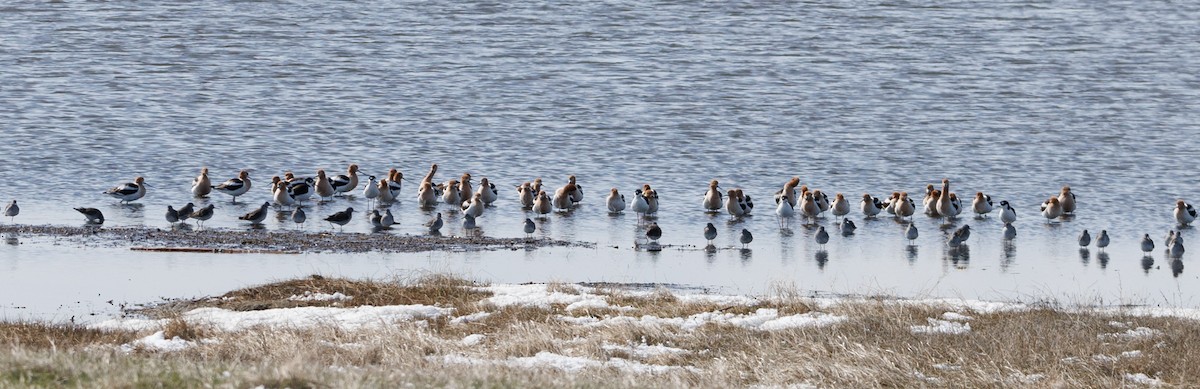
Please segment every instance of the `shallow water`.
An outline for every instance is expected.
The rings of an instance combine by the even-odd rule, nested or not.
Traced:
[[[112,225],[164,226],[164,205],[189,202],[188,183],[203,165],[218,182],[250,168],[256,187],[235,206],[218,193],[214,228],[246,228],[234,218],[269,198],[267,180],[289,169],[310,176],[319,168],[340,172],[350,162],[377,176],[394,166],[416,180],[432,162],[440,164],[439,182],[468,171],[502,186],[501,201],[479,220],[485,235],[523,237],[513,185],[541,176],[554,188],[577,174],[588,195],[581,209],[542,221],[539,236],[598,243],[596,249],[377,255],[236,256],[139,254],[110,249],[94,250],[27,237],[0,249],[0,296],[28,309],[5,310],[3,315],[77,315],[92,308],[55,308],[79,300],[98,307],[119,291],[128,303],[161,296],[218,293],[233,287],[313,272],[361,276],[413,269],[459,272],[498,282],[577,281],[657,282],[752,293],[780,281],[811,291],[1008,299],[1050,299],[1197,306],[1194,272],[1176,274],[1158,251],[1148,272],[1135,242],[1145,232],[1159,241],[1172,226],[1171,207],[1176,198],[1192,199],[1200,174],[1190,166],[1200,120],[1200,81],[1193,71],[1200,61],[1200,4],[1108,1],[962,2],[935,7],[919,2],[720,3],[390,2],[383,4],[237,1],[194,4],[39,3],[0,6],[0,126],[0,199],[16,198],[24,208],[16,223],[82,225],[74,206],[101,207]],[[915,218],[922,235],[914,254],[905,245],[902,226],[890,220],[862,222],[852,238],[834,237],[821,259],[807,227],[780,234],[769,196],[793,175],[810,187],[856,199],[863,193],[922,192],[924,185],[948,177],[959,195],[982,191],[1013,203],[1019,214],[1017,242],[1006,250],[996,220],[960,219],[974,228],[967,257],[949,255],[935,219]],[[662,196],[663,243],[678,246],[656,254],[632,250],[640,231],[632,214],[609,217],[601,199],[610,186],[630,195],[642,182],[654,185]],[[700,211],[700,198],[711,178],[756,197],[756,215],[735,223]],[[1037,216],[1037,205],[1067,183],[1082,202],[1078,217],[1049,227]],[[431,214],[417,209],[413,184],[392,208],[402,225],[387,233],[414,234]],[[138,174],[154,185],[148,197],[123,207],[99,192]],[[720,227],[719,247],[734,247],[741,227],[756,233],[749,251],[704,252],[701,228],[710,220]],[[1108,229],[1114,240],[1105,261],[1096,248],[1082,256],[1074,237],[1083,229]],[[310,208],[310,218],[366,203],[359,197]],[[362,212],[346,231],[368,231]],[[266,228],[295,228],[281,219],[269,219]],[[117,287],[121,280],[162,280]],[[459,235],[457,215],[446,232]],[[314,221],[306,229],[332,229]]]

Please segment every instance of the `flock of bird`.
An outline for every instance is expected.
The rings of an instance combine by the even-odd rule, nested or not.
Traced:
[[[475,187],[471,174],[465,172],[457,179],[434,182],[439,165],[433,164],[417,186],[416,199],[421,208],[430,209],[442,203],[454,206],[463,216],[463,227],[472,230],[486,209],[498,200],[501,192],[484,176]],[[355,191],[360,183],[358,164],[350,164],[345,173],[330,177],[324,170],[317,170],[315,177],[299,177],[290,172],[272,178],[270,188],[274,205],[280,209],[289,208],[292,222],[302,225],[308,220],[302,204],[315,198],[319,203]],[[854,207],[842,193],[836,193],[832,201],[826,193],[800,185],[800,177],[793,177],[774,193],[775,211],[781,229],[786,229],[793,218],[800,216],[811,226],[828,212],[837,219],[838,232],[849,236],[857,227],[847,216]],[[1008,201],[993,202],[991,196],[977,191],[968,209],[950,188],[950,180],[943,179],[940,186],[926,185],[922,206],[923,214],[942,220],[943,225],[967,211],[983,218],[998,208],[1005,241],[1015,240],[1017,212]],[[523,208],[543,217],[555,210],[568,211],[583,202],[583,188],[572,174],[564,185],[549,192],[540,178],[516,186],[518,201]],[[655,248],[663,230],[653,220],[659,208],[659,193],[647,183],[635,190],[631,204],[615,187],[610,190],[605,202],[608,212],[622,213],[627,207],[638,215],[638,224],[650,219],[644,234]],[[368,220],[375,228],[386,229],[396,223],[389,207],[381,214],[374,203],[390,204],[399,198],[403,182],[408,181],[398,169],[391,169],[384,179],[369,175],[361,191],[370,209]],[[918,209],[908,192],[894,192],[884,200],[864,193],[857,207],[866,218],[874,218],[884,213],[908,222],[902,236],[912,244],[920,234],[912,220]],[[753,199],[740,188],[722,190],[717,180],[712,180],[702,198],[703,210],[710,213],[726,212],[736,218],[750,215],[754,208]],[[219,184],[213,185],[207,168],[203,168],[192,181],[191,194],[198,199],[215,192],[231,196],[234,203],[253,186],[247,170]],[[1064,186],[1060,192],[1041,203],[1040,212],[1047,223],[1074,214],[1077,209],[1076,197],[1069,186]],[[167,205],[166,220],[173,224],[195,219],[199,228],[215,215],[213,203],[197,209],[192,202],[177,209]],[[141,176],[116,186],[103,192],[125,203],[144,198],[148,185]],[[1185,227],[1199,217],[1191,204],[1178,200],[1173,211],[1177,223]],[[260,224],[267,218],[272,202],[264,202],[260,207],[238,218],[253,224]],[[322,218],[340,228],[353,220],[355,209],[350,207]],[[951,233],[946,245],[956,248],[966,242],[971,232],[969,225],[964,225]],[[1166,249],[1175,257],[1183,253],[1183,237],[1173,230],[1166,238]],[[97,208],[80,207],[75,209],[85,216],[87,224],[99,225],[105,222],[103,213]],[[425,226],[432,233],[438,232],[446,222],[439,211]],[[709,222],[702,231],[711,248],[717,234],[717,228]],[[13,220],[21,211],[15,199],[4,208],[4,215]],[[814,237],[822,247],[829,241],[829,232],[820,225]],[[1103,229],[1094,241],[1103,250],[1112,240]],[[753,241],[753,234],[743,227],[739,239],[744,248]],[[1141,240],[1141,249],[1148,254],[1155,246],[1148,233]],[[1085,229],[1079,236],[1080,247],[1088,247],[1093,239]],[[536,232],[536,225],[529,217],[523,222],[526,235]]]

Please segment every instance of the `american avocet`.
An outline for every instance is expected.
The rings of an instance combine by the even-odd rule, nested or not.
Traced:
[[[317,171],[317,175],[314,187],[315,193],[318,197],[318,203],[332,198],[336,193],[325,171],[322,169]]]
[[[402,181],[404,180],[403,173],[397,169],[394,168],[390,169],[387,177],[380,181],[387,180],[387,190],[393,200],[389,200],[386,202],[391,202],[395,199],[399,198],[402,187]],[[381,186],[381,192],[383,189]]]
[[[523,230],[526,234],[527,239],[532,237],[532,235],[536,230],[536,225],[531,218],[526,218],[523,225]]]
[[[466,202],[470,200],[475,193],[473,189],[472,180],[472,176],[468,173],[463,173],[459,181],[459,194],[462,198],[462,202]]]
[[[269,202],[264,202],[262,206],[258,209],[245,214],[239,217],[240,220],[248,221],[252,224],[261,224],[266,218],[268,214]]]
[[[177,217],[180,222],[186,222],[187,219],[190,218],[191,214],[195,212],[195,208],[193,203],[190,202],[181,207],[177,211]]]
[[[375,176],[371,175],[372,176],[368,176],[368,182],[365,186],[363,192],[363,197],[367,199],[368,204],[368,208],[373,208],[374,202],[380,197],[381,193],[380,186]]]
[[[215,206],[212,204],[208,204],[208,205],[197,210],[189,215],[190,218],[197,220],[198,227],[203,228],[203,223],[213,217],[214,213]]]
[[[425,223],[424,226],[427,227],[430,233],[438,233],[443,225],[443,221],[442,214],[439,212],[437,212],[435,218]]]
[[[4,209],[4,215],[10,218],[10,222],[14,221],[16,216],[20,213],[20,208],[17,204],[17,202],[14,198]]]
[[[568,209],[582,200],[582,191],[576,182],[576,177],[571,175],[567,184],[556,190],[553,199],[553,204],[556,209]]]
[[[1107,247],[1110,243],[1110,238],[1106,230],[1102,230],[1099,236],[1096,241],[1097,247],[1102,250]]]
[[[935,208],[940,216],[943,220],[943,224],[947,223],[951,213],[953,211],[953,204],[950,197],[951,193],[948,179],[942,179],[942,187],[935,203]]]
[[[208,167],[203,167],[199,175],[193,179],[191,190],[194,197],[199,198],[207,197],[211,192],[212,188],[211,181],[208,175]]]
[[[753,241],[753,236],[749,230],[743,228],[739,240],[743,245],[742,249],[746,249],[748,245]]]
[[[610,194],[606,200],[607,207],[610,213],[618,213],[622,212],[626,208],[626,204],[624,196],[619,193],[617,188],[613,187],[615,188],[611,188]]]
[[[1010,223],[1006,223],[1004,226],[1003,235],[1004,240],[1009,241],[1015,239],[1016,235],[1016,230],[1014,226]]]
[[[291,214],[291,218],[294,223],[300,225],[302,229],[306,220],[307,216],[302,207],[296,207]]]
[[[807,218],[810,223],[815,223],[815,219],[821,213],[820,208],[816,201],[813,192],[804,192],[799,203],[800,213],[803,217]]]
[[[825,245],[829,242],[830,236],[826,230],[824,226],[820,226],[815,236],[815,241],[819,244],[821,249],[823,250]]]
[[[796,206],[799,201],[798,194],[795,188],[799,185],[800,181],[799,177],[794,177],[784,184],[783,188],[775,193],[775,201],[778,202],[785,198],[793,208]]]
[[[429,183],[433,186],[433,180],[438,168],[438,164],[432,164],[427,174],[423,177],[422,182],[425,183]]]
[[[657,243],[657,242],[662,236],[662,230],[656,223],[652,222],[649,226],[645,234],[647,238],[649,238],[653,243]]]
[[[820,209],[820,213],[822,214],[830,209],[831,203],[827,195],[819,190],[812,190],[813,196],[816,203]]]
[[[339,230],[351,221],[354,213],[354,209],[352,207],[348,207],[346,210],[340,211],[326,217],[324,220],[339,226]]]
[[[490,182],[487,177],[482,177],[480,183],[477,193],[481,194],[481,198],[484,204],[489,206],[497,200],[499,195],[498,190],[494,183]]]
[[[286,206],[290,207],[294,205],[296,201],[293,199],[291,194],[288,189],[288,184],[280,180],[278,176],[273,177],[272,191],[273,195],[273,199],[277,206],[282,207]]]
[[[485,206],[482,200],[482,193],[476,193],[471,199],[461,205],[461,209],[464,215],[469,215],[476,218],[482,216]]]
[[[251,188],[251,181],[247,170],[240,170],[238,177],[232,178],[212,188],[215,190],[233,197],[232,202],[236,204],[236,198],[245,193]]]
[[[1061,204],[1062,210],[1062,214],[1074,214],[1077,207],[1076,197],[1069,186],[1064,186],[1058,196],[1059,203]]]
[[[460,186],[458,180],[452,179],[439,186],[442,191],[442,201],[448,205],[459,206],[463,203],[463,195],[459,190]]]
[[[896,215],[896,210],[899,206],[900,192],[893,192],[886,202],[884,204],[884,209],[887,213],[892,215]]]
[[[330,178],[330,184],[336,194],[340,194],[349,192],[356,188],[358,184],[358,172],[359,168],[357,164],[352,164],[348,166],[347,174],[338,175]]]
[[[908,196],[907,192],[901,192],[899,197],[895,206],[895,212],[896,216],[903,218],[907,217],[911,218],[915,213],[915,205],[913,200]]]
[[[977,192],[972,202],[972,206],[973,212],[980,216],[984,216],[991,212],[994,206],[991,197],[981,192]]]
[[[131,182],[121,184],[107,190],[104,193],[121,200],[121,202],[126,203],[142,198],[146,192],[144,178],[140,176],[138,176]]]
[[[1183,200],[1178,200],[1174,211],[1174,215],[1177,222],[1180,226],[1185,226],[1194,221],[1197,217],[1197,212],[1192,205],[1187,203]]]
[[[1000,218],[1002,222],[1006,224],[1010,224],[1015,222],[1017,217],[1015,210],[1010,204],[1007,200],[1000,202],[1001,209]]]
[[[395,222],[394,216],[391,212],[389,207],[388,209],[385,209],[384,213],[381,219],[381,223],[384,228],[389,228],[396,223]]]
[[[785,199],[782,198],[777,202],[776,213],[779,220],[779,224],[781,228],[787,228],[788,223],[795,213],[793,205]]]
[[[522,208],[526,208],[527,209],[532,207],[534,201],[535,193],[530,182],[526,182],[517,187],[518,197],[519,202]]]
[[[649,209],[649,205],[646,197],[642,189],[635,189],[635,194],[633,202],[631,205],[631,209],[638,215],[638,223],[641,224],[642,218],[648,214]]]
[[[423,208],[431,208],[437,205],[438,199],[438,195],[431,183],[427,181],[423,181],[420,185],[417,194],[419,206]]]
[[[643,187],[642,195],[645,199],[647,203],[647,209],[646,214],[656,216],[657,212],[659,208],[659,196],[656,190],[652,189],[649,184],[644,184]]]
[[[850,213],[851,207],[848,201],[847,201],[842,193],[837,193],[832,203],[830,208],[833,215],[837,218],[842,218],[846,215]]]
[[[727,212],[733,217],[740,217],[746,215],[748,211],[744,205],[743,195],[740,189],[731,189],[727,191],[726,203],[725,207]]]
[[[1063,210],[1060,201],[1057,197],[1052,197],[1045,201],[1041,206],[1041,214],[1047,219],[1047,223],[1054,219],[1063,215]]]
[[[951,193],[949,197],[950,197],[951,208],[949,213],[945,215],[948,218],[952,219],[957,217],[962,212],[963,208],[962,203],[955,193]]]
[[[552,201],[546,192],[544,190],[539,192],[534,201],[532,209],[535,213],[541,216],[548,214],[553,211]]]
[[[395,202],[396,198],[392,191],[390,190],[391,180],[386,178],[378,181],[377,186],[377,190],[379,191],[378,202],[384,204],[390,204]]]
[[[531,186],[532,188],[532,193],[535,195],[543,190],[543,182],[541,178],[539,177],[534,180]]]
[[[1081,247],[1086,247],[1091,244],[1092,238],[1088,231],[1084,229],[1078,238],[1078,242]]]
[[[571,201],[573,205],[581,203],[583,199],[583,190],[581,185],[576,182],[576,177],[572,174],[569,178],[569,184],[573,184],[575,190],[569,191],[569,196]]]
[[[715,226],[710,222],[705,226],[704,231],[704,236],[707,241],[709,246],[713,246],[713,241],[717,238],[718,232]],[[783,202],[786,203],[786,201]]]
[[[1149,253],[1152,252],[1155,246],[1153,240],[1149,236],[1149,234],[1145,234],[1143,238],[1140,243],[1141,250],[1145,253]]]
[[[843,236],[848,236],[854,234],[857,227],[853,221],[848,219],[842,219],[840,225],[840,229]]]
[[[383,215],[379,213],[377,209],[371,209],[368,219],[372,226],[374,230],[381,230],[384,228],[382,222]]]
[[[304,201],[309,200],[314,192],[314,181],[311,177],[300,180],[294,180],[287,183],[287,191],[290,196],[298,206],[302,206]]]
[[[860,207],[865,217],[870,218],[876,217],[883,209],[883,204],[879,199],[868,194],[864,193],[860,203]]]
[[[915,240],[919,237],[919,232],[917,228],[914,223],[909,223],[905,231],[905,238],[909,241],[909,245],[915,244]]]
[[[99,210],[95,208],[85,207],[78,207],[74,209],[84,215],[88,224],[103,224],[105,220],[103,213]]]
[[[935,188],[933,184],[927,184],[925,191],[925,195],[922,202],[923,204],[923,213],[931,217],[942,217],[937,213],[936,204],[941,192]]]
[[[165,216],[166,221],[172,224],[179,222],[178,214],[179,215],[177,210],[172,206],[168,204],[167,209]]]
[[[703,196],[702,207],[708,212],[717,212],[723,207],[723,201],[722,194],[719,189],[717,180],[711,180],[708,189]]]

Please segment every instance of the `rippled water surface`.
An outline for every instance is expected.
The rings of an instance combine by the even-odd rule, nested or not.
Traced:
[[[256,188],[236,206],[218,194],[215,228],[243,229],[234,217],[269,199],[268,178],[289,170],[312,176],[318,167],[337,172],[354,162],[376,176],[395,166],[414,179],[432,163],[441,164],[440,182],[467,171],[502,186],[501,200],[480,219],[483,234],[520,238],[523,215],[511,187],[540,176],[553,188],[576,174],[588,194],[581,209],[540,222],[542,236],[596,243],[596,248],[500,252],[289,256],[147,255],[112,249],[87,250],[52,239],[11,236],[0,250],[1,316],[59,317],[105,310],[107,300],[143,302],[162,296],[220,293],[228,288],[309,273],[374,276],[415,270],[450,271],[497,282],[566,281],[653,282],[754,294],[782,282],[806,291],[1199,306],[1191,253],[1174,264],[1156,251],[1147,264],[1135,243],[1146,232],[1159,241],[1172,226],[1171,207],[1175,198],[1196,199],[1195,140],[1200,132],[1200,5],[1187,2],[1136,1],[880,2],[378,2],[374,3],[234,1],[139,3],[70,2],[0,4],[0,199],[17,198],[24,208],[16,223],[82,225],[72,206],[96,206],[109,215],[109,225],[165,226],[164,205],[189,202],[188,183],[203,165],[220,181],[250,168]],[[778,228],[769,196],[793,175],[810,187],[858,198],[862,193],[921,192],[925,185],[949,178],[964,197],[980,190],[1013,203],[1020,215],[1017,241],[1006,247],[997,220],[959,219],[976,230],[963,253],[948,253],[937,220],[916,217],[922,235],[913,249],[901,237],[904,226],[889,219],[862,221],[853,237],[836,236],[823,251],[812,241],[813,227]],[[601,198],[613,186],[628,194],[645,182],[659,188],[664,252],[634,251],[640,232],[633,214],[609,217]],[[709,179],[745,189],[759,204],[753,216],[739,222],[701,212],[699,200]],[[1077,217],[1047,227],[1036,207],[1065,183],[1073,186],[1082,204]],[[410,183],[393,210],[402,223],[393,234],[419,234],[430,212],[418,210]],[[121,206],[99,192],[141,174],[154,188],[134,206]],[[1108,229],[1115,242],[1106,252],[1079,252],[1074,237],[1084,229]],[[316,206],[309,215],[325,215],[352,205],[361,211],[347,230],[367,232],[362,196]],[[717,253],[704,253],[701,229],[709,220],[721,227]],[[741,227],[756,233],[749,251],[734,249]],[[455,215],[447,234],[462,234]],[[272,218],[266,228],[294,228]],[[1188,241],[1200,241],[1193,229],[1182,230]]]

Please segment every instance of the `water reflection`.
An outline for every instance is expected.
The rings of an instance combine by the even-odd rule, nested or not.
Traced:
[[[962,270],[968,267],[970,259],[970,247],[966,244],[961,244],[956,247],[951,247],[944,251],[944,261],[951,263],[956,269]]]
[[[6,244],[15,246],[20,244],[20,242],[17,234],[15,232],[13,233],[6,234],[5,241]]]
[[[1090,251],[1086,248],[1080,248],[1079,250],[1079,254],[1082,265],[1087,266],[1090,262]]]
[[[1171,262],[1171,268],[1173,276],[1177,278],[1183,272],[1184,266],[1183,261],[1176,259]]]
[[[1106,269],[1109,262],[1109,254],[1102,250],[1097,254],[1097,258],[1099,265],[1101,269]]]
[[[1004,240],[1002,243],[1002,255],[1000,265],[1002,271],[1007,272],[1012,264],[1015,262],[1016,244],[1011,240]]]
[[[824,270],[826,265],[829,260],[829,256],[827,251],[823,250],[818,250],[815,254],[814,258],[818,266],[818,270]]]
[[[748,248],[742,248],[744,249],[739,249],[740,259],[743,266],[750,264],[752,256],[752,250]]]
[[[919,249],[917,245],[907,245],[905,248],[906,258],[911,266],[914,265],[918,258]]]
[[[1147,255],[1142,258],[1141,262],[1141,266],[1145,273],[1145,274],[1149,274],[1150,269],[1154,267],[1154,261],[1151,256]]]

